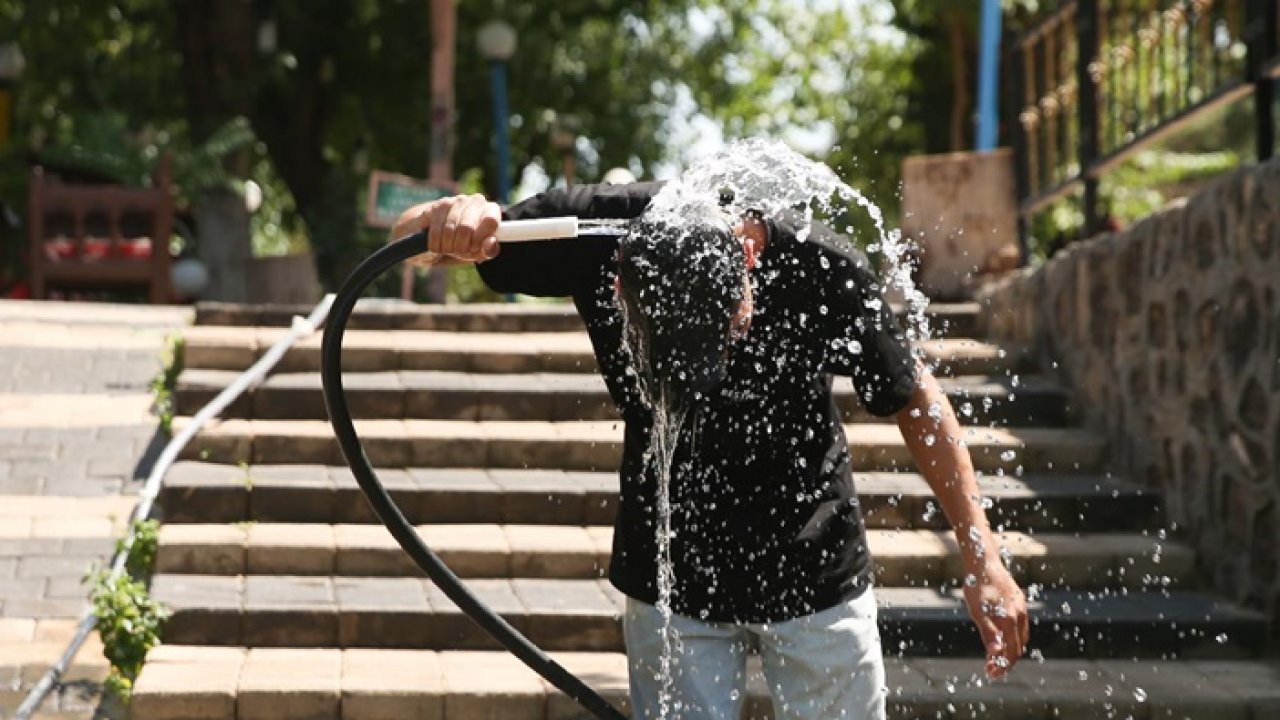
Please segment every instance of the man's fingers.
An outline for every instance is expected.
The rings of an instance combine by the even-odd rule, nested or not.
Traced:
[[[456,244],[458,248],[458,256],[470,260],[475,260],[483,258],[482,245],[485,240],[492,235],[492,231],[482,233],[481,225],[486,213],[488,203],[480,196],[471,196],[464,205],[457,230],[455,232]]]
[[[1029,612],[1024,606],[1020,614],[1019,621],[1019,625],[1024,645],[1024,649],[1030,642],[1031,634],[1029,620]]]
[[[427,222],[424,226],[428,233],[428,246],[431,251],[441,254],[445,254],[444,243],[445,238],[444,227],[445,221],[452,206],[452,202],[442,201],[434,206]]]
[[[463,219],[468,207],[469,198],[459,198],[456,202],[452,205],[442,227],[442,245],[445,249],[446,254],[455,257],[464,257],[467,245],[470,239],[470,229],[463,225]]]

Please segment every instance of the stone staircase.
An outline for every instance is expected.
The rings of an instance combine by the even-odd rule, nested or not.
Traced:
[[[974,341],[974,306],[934,307],[945,338],[926,345],[967,428],[969,445],[1019,581],[1032,587],[1033,653],[1006,682],[981,678],[981,647],[955,585],[961,575],[955,542],[895,428],[865,415],[847,383],[838,385],[876,568],[892,718],[1280,718],[1280,666],[1264,658],[1265,618],[1196,590],[1196,554],[1164,532],[1158,497],[1107,471],[1104,441],[1085,429],[1071,427],[1067,395],[1050,377],[1039,375],[1021,349]],[[162,646],[153,652],[134,692],[135,720],[178,718],[583,718],[575,704],[504,653],[412,566],[370,512],[333,441],[320,394],[318,335],[290,352],[271,379],[236,403],[221,422],[202,430],[168,478],[153,593],[173,610]],[[577,316],[560,306],[425,308],[397,303],[367,303],[354,315],[346,351],[348,397],[368,454],[405,514],[443,558],[496,611],[622,708],[626,706],[626,669],[619,618],[623,598],[605,581],[622,435]],[[188,417],[278,338],[294,309],[208,305],[186,335],[185,364],[176,396],[179,415]],[[772,716],[757,665],[752,664],[748,716]]]

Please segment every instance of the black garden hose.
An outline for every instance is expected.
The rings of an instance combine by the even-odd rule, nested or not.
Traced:
[[[321,369],[323,391],[329,418],[344,455],[360,487],[379,518],[405,551],[449,599],[504,647],[534,671],[598,718],[606,720],[627,720],[625,716],[579,679],[561,666],[478,599],[423,541],[379,480],[360,443],[347,405],[342,378],[342,342],[351,312],[366,288],[377,278],[396,265],[426,251],[426,232],[418,232],[383,247],[364,260],[350,275],[335,298],[325,329],[322,346]]]

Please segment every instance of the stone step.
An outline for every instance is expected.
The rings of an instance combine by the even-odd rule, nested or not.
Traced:
[[[588,373],[598,369],[586,332],[551,332],[507,333],[369,330],[350,330],[344,337],[343,367],[347,372],[444,371],[491,374],[566,373]],[[286,333],[283,328],[196,326],[184,330],[183,367],[243,371]],[[939,364],[939,375],[1003,375],[1029,369],[1031,359],[1024,348],[963,339],[942,339],[921,344],[927,358]],[[276,367],[278,372],[319,372],[322,334],[317,333],[293,345]]]
[[[65,650],[75,632],[78,621],[74,619],[21,617],[8,613],[0,618],[0,718],[7,717],[25,700],[27,695]],[[49,694],[34,718],[74,718],[91,719],[100,699],[102,682],[109,670],[108,662],[103,654],[103,646],[97,634],[93,632],[62,675],[62,682]]]
[[[163,645],[153,650],[133,692],[133,720],[288,720],[319,717],[352,720],[408,718],[535,720],[577,720],[586,716],[576,704],[508,654],[499,652],[356,649],[283,649]],[[886,658],[887,709],[890,720],[930,718],[982,718],[986,720],[1076,720],[1111,717],[1138,720],[1244,720],[1276,717],[1280,710],[1280,662],[1213,660],[1195,662],[1067,659],[1024,660],[1006,680],[988,681],[972,658]],[[553,657],[622,711],[627,712],[627,659],[620,653],[553,653]],[[774,716],[759,661],[749,657],[743,719],[770,720]]]
[[[401,371],[381,373],[347,373],[343,380],[351,416],[362,419],[537,420],[615,420],[618,416],[603,379],[598,374],[564,374],[548,373],[479,375],[459,372]],[[1061,426],[1067,423],[1067,395],[1061,386],[1045,376],[1020,377],[1016,384],[1007,377],[968,376],[940,380],[961,422],[972,425],[1025,426]],[[222,414],[223,418],[286,420],[327,418],[319,373],[277,373],[243,395]],[[240,376],[236,371],[188,369],[180,373],[174,393],[176,414],[193,415]],[[846,422],[872,422],[876,418],[867,413],[848,378],[835,380],[835,397]]]
[[[467,467],[556,469],[596,471],[617,469],[620,461],[623,435],[621,422],[597,421],[568,422],[415,420],[357,420],[356,429],[368,457],[378,467]],[[231,463],[274,464],[341,464],[343,459],[329,422],[318,420],[221,420],[205,425],[184,449],[182,458]],[[1101,469],[1106,444],[1101,436],[1089,431],[1067,428],[969,428],[963,433],[976,469],[985,472],[1032,472],[1050,470],[1089,472]],[[855,470],[895,470],[912,468],[914,462],[896,424],[846,424],[845,429]],[[173,432],[180,433],[191,419],[184,416],[173,420]]]
[[[558,525],[608,525],[613,523],[618,489],[618,474],[527,470],[437,469],[379,469],[380,480],[389,488],[405,516],[413,523],[491,523]],[[234,465],[181,461],[167,475],[160,499],[166,522],[231,523],[235,522],[370,523],[377,521],[346,466],[286,465]],[[1106,531],[1117,532],[1150,531],[1162,525],[1158,496],[1126,481],[1098,475],[1028,474],[1021,477],[991,475],[979,478],[980,490],[993,503],[988,515],[993,525],[1012,530],[1062,532]],[[925,480],[914,473],[858,473],[855,480],[866,524],[872,528],[946,529],[947,525]]]
[[[241,524],[168,524],[160,530],[156,570],[162,573],[220,575],[270,575],[413,576],[421,574],[383,526],[364,524],[245,523]],[[1133,589],[1184,587],[1191,581],[1195,563],[1194,550],[1181,543],[1133,534],[1104,533],[1087,535],[1007,532],[999,534],[1017,580],[1041,588],[1098,589],[1123,587]],[[606,576],[614,536],[610,526],[447,524],[418,526],[419,534],[459,577],[471,578],[597,579]],[[930,530],[871,530],[867,534],[868,547],[875,562],[878,587],[934,587],[957,582],[965,573],[952,532]]]
[[[465,332],[557,332],[581,330],[583,325],[571,303],[432,305],[421,305],[394,299],[365,298],[359,301],[348,323],[350,329],[390,329]],[[204,326],[254,326],[289,327],[293,315],[308,316],[313,308],[301,305],[259,305],[213,302],[201,302],[196,305],[196,324]],[[927,313],[935,337],[971,336],[977,329],[978,303],[934,303],[929,306]],[[903,308],[895,307],[900,316]]]
[[[173,611],[163,631],[165,643],[271,647],[370,647],[416,649],[497,649],[497,645],[428,580],[404,577],[228,576],[156,574],[151,593]],[[1046,590],[1030,602],[1033,647],[1047,657],[1154,658],[1240,658],[1257,656],[1265,645],[1266,617],[1228,602],[1191,592],[1087,592]],[[620,618],[623,598],[606,580],[474,579],[466,583],[480,599],[539,646],[551,651],[618,651],[622,649]],[[902,656],[978,656],[983,648],[958,592],[913,588],[879,588],[880,626],[885,647]]]

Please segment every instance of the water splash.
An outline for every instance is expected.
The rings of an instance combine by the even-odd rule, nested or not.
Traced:
[[[657,549],[657,608],[662,618],[662,656],[659,662],[659,711],[664,719],[677,709],[673,696],[675,665],[681,642],[671,623],[675,576],[671,555],[672,527],[670,476],[677,445],[686,419],[706,389],[703,379],[718,376],[707,368],[706,348],[719,348],[714,341],[685,344],[702,350],[682,353],[659,347],[673,338],[664,336],[663,323],[681,329],[717,325],[727,334],[730,317],[723,310],[741,301],[742,279],[730,272],[701,273],[693,282],[712,286],[697,307],[689,307],[689,286],[663,288],[676,283],[654,269],[669,263],[671,253],[701,253],[703,264],[719,270],[743,262],[735,255],[731,263],[708,261],[706,253],[742,253],[737,242],[718,245],[705,239],[708,224],[727,228],[749,213],[771,216],[798,212],[803,219],[797,239],[806,241],[816,215],[834,216],[856,205],[870,216],[878,234],[867,251],[884,254],[883,277],[888,287],[897,289],[907,302],[907,340],[928,340],[927,298],[914,287],[907,258],[909,245],[897,231],[887,231],[880,208],[840,179],[829,167],[805,158],[780,142],[758,139],[737,141],[694,165],[678,179],[667,184],[652,200],[642,220],[630,226],[637,234],[623,236],[620,269],[623,285],[620,297],[624,344],[642,396],[652,413],[652,429],[644,459],[645,477],[656,477]],[[663,228],[661,243],[637,237],[645,226]]]
[[[766,217],[788,212],[800,212],[805,219],[798,237],[805,240],[815,216],[824,214],[832,216],[847,209],[850,203],[868,214],[878,235],[867,247],[868,253],[883,255],[882,279],[887,288],[895,289],[906,301],[907,339],[918,342],[931,338],[932,333],[927,315],[928,299],[916,286],[911,276],[911,242],[896,229],[888,230],[882,210],[862,193],[841,180],[830,167],[807,158],[781,142],[758,138],[737,141],[696,163],[678,178],[670,182],[655,197],[645,213],[677,224],[689,217],[723,217],[732,221],[749,212],[758,212]]]

